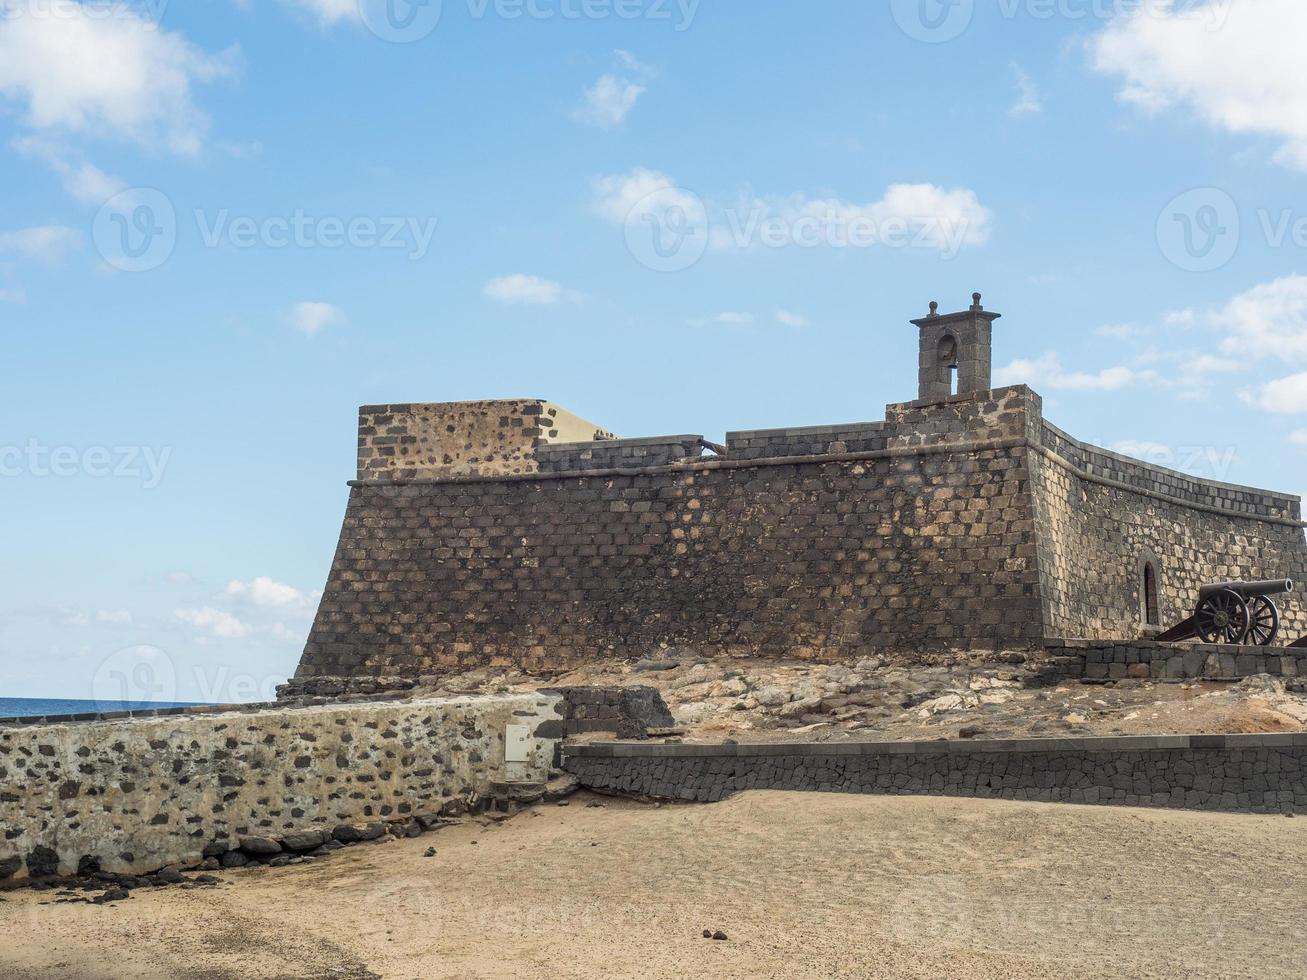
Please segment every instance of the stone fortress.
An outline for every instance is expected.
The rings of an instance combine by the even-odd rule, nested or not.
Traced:
[[[991,333],[999,314],[985,310],[977,293],[969,309],[912,320],[920,335],[917,400],[887,406],[884,421],[729,433],[723,447],[692,434],[623,440],[541,399],[367,406],[360,410],[358,466],[335,559],[299,668],[286,694],[334,695],[359,679],[410,679],[490,665],[555,672],[602,657],[638,658],[670,649],[712,655],[837,661],[885,651],[1032,649],[1070,640],[1116,645],[1149,637],[1192,612],[1201,584],[1232,579],[1307,578],[1301,502],[1294,496],[1200,479],[1084,444],[1043,419],[1041,398],[1026,386],[991,388]],[[1291,639],[1307,632],[1307,612],[1290,596],[1281,634]]]
[[[577,788],[706,802],[749,788],[964,796],[1271,813],[1307,813],[1307,734],[1300,725],[1240,733],[974,738],[861,741],[659,741],[648,737],[679,731],[655,686],[587,683],[475,681],[477,694],[450,696],[440,677],[474,668],[556,675],[577,666],[663,656],[686,662],[689,678],[706,662],[741,657],[790,669],[799,659],[842,666],[864,656],[877,672],[947,654],[989,656],[962,684],[1035,688],[1200,678],[1230,688],[1244,680],[1307,689],[1307,646],[1222,646],[1152,640],[1191,611],[1202,583],[1230,579],[1307,578],[1307,556],[1298,498],[1192,478],[1080,443],[1043,420],[1039,396],[1024,386],[991,389],[991,314],[976,295],[969,310],[913,320],[920,333],[918,400],[888,406],[884,422],[730,433],[723,447],[694,434],[622,440],[544,400],[363,407],[357,473],[327,586],[296,676],[275,702],[0,720],[0,889],[72,875],[107,890],[96,902],[120,900],[129,888],[192,882],[179,872],[317,860],[343,847],[418,835],[492,804],[509,811]],[[1307,614],[1291,596],[1282,616],[1286,641],[1307,633]],[[918,708],[890,690],[894,709]]]

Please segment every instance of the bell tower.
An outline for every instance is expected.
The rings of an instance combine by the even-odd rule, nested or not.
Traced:
[[[929,316],[911,321],[920,331],[918,401],[939,401],[954,395],[967,395],[991,389],[992,362],[991,324],[1002,315],[985,311],[981,303],[981,293],[973,293],[973,305],[968,310],[949,314],[939,314],[937,302],[931,302]]]

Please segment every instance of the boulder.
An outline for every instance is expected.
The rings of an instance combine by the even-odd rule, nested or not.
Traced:
[[[334,840],[343,844],[355,843],[363,839],[359,829],[349,824],[343,824],[338,826],[333,830],[331,835]]]
[[[372,822],[364,825],[358,829],[359,839],[364,841],[375,840],[380,838],[386,834],[386,828],[384,824],[380,822]]]
[[[220,861],[221,867],[227,869],[243,867],[249,863],[249,858],[243,853],[239,851],[230,851],[223,855]]]
[[[203,858],[221,857],[226,852],[232,848],[227,840],[217,840],[205,846],[201,853]]]
[[[578,791],[579,783],[576,777],[568,772],[549,778],[545,786],[543,797],[544,802],[557,802]]]
[[[320,846],[331,838],[326,832],[318,830],[305,831],[289,833],[283,836],[281,842],[283,847],[287,850],[299,852],[312,850]]]
[[[36,878],[52,876],[58,873],[59,863],[58,854],[52,849],[42,846],[37,846],[25,857],[30,877]]]
[[[23,866],[23,859],[17,856],[6,857],[0,860],[0,880],[11,877]]]
[[[277,854],[282,851],[282,846],[275,840],[271,838],[258,836],[249,836],[240,838],[240,849],[247,854],[261,856]]]

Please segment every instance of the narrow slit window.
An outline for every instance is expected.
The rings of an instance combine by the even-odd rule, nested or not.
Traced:
[[[1160,620],[1156,568],[1152,562],[1145,562],[1143,570],[1143,602],[1145,623],[1150,626],[1160,626]]]

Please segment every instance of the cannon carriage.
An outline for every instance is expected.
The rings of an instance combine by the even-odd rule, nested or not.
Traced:
[[[1279,609],[1271,596],[1293,593],[1295,586],[1291,579],[1253,582],[1225,582],[1201,586],[1194,614],[1156,638],[1160,642],[1177,642],[1196,638],[1205,643],[1269,646],[1275,642],[1280,630]]]

